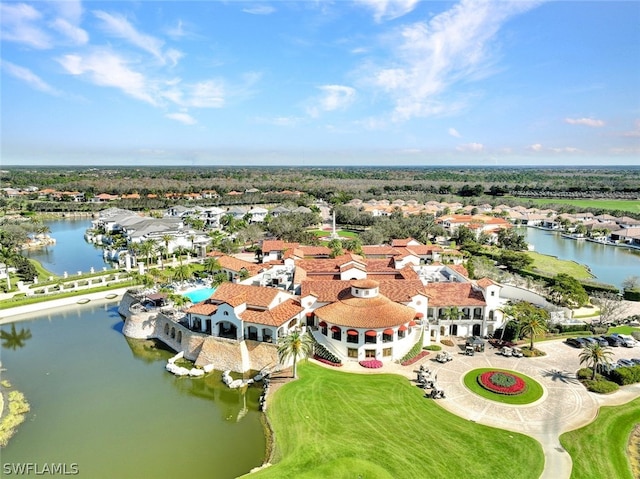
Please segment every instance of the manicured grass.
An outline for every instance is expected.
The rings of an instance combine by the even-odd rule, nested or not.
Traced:
[[[354,238],[358,237],[358,233],[351,231],[341,230],[337,230],[337,232],[338,236],[346,238]],[[311,233],[319,237],[328,236],[331,234],[331,231],[323,230],[315,230],[311,231]]]
[[[629,212],[640,213],[640,200],[634,200],[590,199],[532,199],[531,201],[537,205],[558,204],[567,204],[576,206],[578,208],[591,208],[627,211]]]
[[[486,399],[506,404],[522,405],[534,402],[542,397],[543,389],[539,383],[531,378],[520,373],[514,371],[492,368],[482,368],[469,371],[464,378],[464,383],[466,387],[476,394]],[[482,387],[477,380],[477,376],[489,371],[505,371],[518,376],[524,380],[527,385],[527,389],[524,393],[517,395],[506,395],[494,393]]]
[[[327,369],[309,363],[299,365],[299,380],[287,384],[274,394],[268,413],[275,435],[278,452],[275,465],[250,476],[258,478],[419,478],[423,477],[446,478],[463,477],[484,478],[511,477],[516,467],[518,478],[538,478],[543,468],[543,455],[538,442],[526,436],[477,424],[448,413],[433,400],[424,398],[423,391],[401,376],[381,374],[351,374]]]
[[[526,252],[535,261],[529,268],[542,274],[546,274],[552,277],[560,273],[565,273],[579,280],[593,278],[593,276],[584,265],[581,265],[573,261],[561,260],[553,256],[545,255],[535,252]]]
[[[616,333],[620,334],[624,334],[631,335],[633,331],[634,332],[640,332],[640,328],[624,325],[622,326],[612,327],[608,329],[608,334]]]
[[[572,479],[599,479],[604,478],[629,479],[633,478],[627,453],[627,442],[634,426],[640,422],[640,397],[622,406],[608,407],[602,407],[595,421],[585,427],[565,433],[560,436],[561,445],[569,452],[573,460]]]

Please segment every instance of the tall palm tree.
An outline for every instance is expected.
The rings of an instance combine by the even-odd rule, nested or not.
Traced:
[[[169,245],[170,243],[173,239],[173,235],[166,233],[162,235],[161,239],[164,244],[165,250],[165,261],[168,257],[169,249]]]
[[[443,315],[446,319],[450,320],[455,319],[459,319],[461,313],[458,307],[454,306],[445,308]]]
[[[530,350],[533,350],[535,336],[541,336],[548,330],[547,323],[549,315],[547,311],[540,308],[535,308],[535,310],[531,310],[528,314],[524,315],[520,320],[520,332],[524,335],[530,335]]]
[[[206,272],[210,275],[212,275],[222,269],[218,259],[217,259],[213,257],[208,257],[203,261],[204,271]]]
[[[156,251],[157,247],[157,242],[152,239],[148,239],[140,244],[140,252],[146,259],[146,263],[147,267],[150,265],[151,257]]]
[[[187,264],[179,264],[175,269],[173,275],[173,281],[185,281],[191,278],[193,274],[191,267]]]
[[[606,346],[601,346],[596,343],[594,344],[590,344],[586,346],[579,356],[580,364],[586,363],[588,367],[591,366],[593,371],[592,376],[592,380],[595,380],[597,372],[600,367],[610,363],[610,358],[613,353],[610,347]]]
[[[289,358],[293,358],[293,378],[297,379],[297,363],[298,357],[306,358],[312,353],[314,343],[312,338],[308,333],[302,334],[299,331],[295,330],[280,340],[280,343],[278,347],[278,354],[280,362],[282,363],[286,362]]]

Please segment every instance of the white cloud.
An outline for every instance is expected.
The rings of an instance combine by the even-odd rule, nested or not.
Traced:
[[[379,23],[385,20],[391,20],[405,15],[413,11],[420,0],[357,0],[357,2],[372,10],[373,10],[374,20]]]
[[[19,66],[5,60],[0,60],[0,64],[5,71],[14,77],[23,81],[33,88],[40,91],[56,96],[60,95],[59,91],[47,83],[29,69]]]
[[[22,3],[14,3],[2,2],[0,5],[0,37],[2,40],[24,44],[37,49],[48,49],[52,47],[52,41],[49,35],[39,27],[36,23],[41,20],[42,14],[30,5]]]
[[[633,138],[640,137],[640,119],[639,119],[635,121],[635,129],[628,131],[622,133],[622,136],[627,137],[631,137]]]
[[[307,110],[310,116],[317,117],[321,112],[325,112],[346,109],[352,104],[355,99],[356,94],[356,90],[351,87],[340,85],[324,85],[317,88],[322,92],[322,95],[314,100],[312,105]]]
[[[542,144],[538,143],[530,145],[529,145],[526,149],[537,152],[541,151],[543,148]]]
[[[484,150],[484,145],[480,143],[469,143],[467,144],[461,145],[456,148],[458,151],[465,152],[480,152]]]
[[[187,113],[181,112],[183,113],[171,113],[165,114],[165,118],[171,119],[177,121],[186,125],[192,125],[197,124],[197,122],[192,116]]]
[[[448,134],[453,137],[460,138],[461,138],[462,135],[454,128],[449,128],[448,130]]]
[[[164,64],[169,60],[174,64],[182,55],[178,50],[170,49],[165,54],[162,49],[164,42],[158,38],[139,32],[135,28],[126,18],[121,15],[116,14],[112,15],[99,9],[93,12],[96,17],[103,21],[105,30],[110,34],[116,37],[122,38],[141,49],[151,54]]]
[[[57,18],[51,23],[51,27],[58,31],[71,40],[74,44],[78,45],[82,45],[87,44],[89,40],[89,36],[87,32],[83,29],[70,23],[70,22],[63,18]]]
[[[69,74],[83,76],[96,85],[118,88],[128,95],[156,106],[158,102],[154,99],[153,88],[143,74],[130,69],[124,58],[110,51],[104,50],[98,50],[86,55],[69,54],[62,57],[57,60]]]
[[[552,151],[556,153],[575,153],[581,151],[577,148],[573,147],[556,147],[554,148],[549,148],[551,152]]]
[[[501,2],[464,0],[451,9],[436,16],[427,22],[418,22],[403,27],[390,40],[393,63],[387,66],[365,69],[365,81],[389,94],[395,104],[393,116],[394,121],[403,121],[412,118],[448,114],[465,106],[460,97],[452,99],[444,97],[454,85],[475,80],[489,74],[495,62],[494,41],[502,26],[513,17],[532,8],[535,4],[528,2]]]
[[[255,15],[269,15],[275,12],[277,10],[273,6],[267,5],[257,5],[250,7],[241,9],[243,12]]]
[[[589,118],[565,118],[565,123],[576,125],[582,125],[592,127],[603,127],[606,123],[602,120],[595,119]]]

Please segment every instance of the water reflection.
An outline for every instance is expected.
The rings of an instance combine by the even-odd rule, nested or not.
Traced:
[[[14,323],[12,323],[9,333],[5,330],[0,330],[0,336],[1,344],[2,348],[13,350],[24,347],[27,340],[32,338],[31,332],[29,328],[21,328],[19,332],[17,331]]]
[[[214,371],[204,376],[196,378],[188,377],[177,377],[168,373],[164,373],[168,381],[172,382],[174,387],[181,393],[218,403],[218,408],[221,414],[221,418],[226,421],[237,422],[244,418],[249,411],[259,411],[259,398],[262,392],[262,383],[231,390],[222,381],[222,372]],[[176,353],[158,340],[144,340],[125,338],[135,358],[146,363],[153,363],[159,361],[165,362]],[[184,367],[194,367],[190,364]]]

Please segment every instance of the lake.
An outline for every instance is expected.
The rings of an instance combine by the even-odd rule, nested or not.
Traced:
[[[533,244],[536,252],[554,256],[562,259],[574,261],[588,266],[598,282],[614,285],[621,289],[623,280],[631,276],[640,276],[640,251],[628,248],[610,246],[591,242],[584,240],[574,240],[561,237],[561,233],[535,228],[520,228],[519,231],[525,235],[527,242]]]
[[[265,437],[257,400],[263,389],[231,390],[224,386],[219,371],[202,378],[179,378],[165,371],[166,360],[175,353],[154,346],[155,342],[127,340],[121,333],[122,320],[117,312],[117,304],[111,303],[104,306],[75,306],[62,310],[47,311],[14,324],[18,334],[23,328],[30,330],[31,336],[22,346],[3,342],[2,353],[3,379],[8,379],[15,388],[23,392],[31,405],[31,412],[2,453],[2,463],[77,463],[80,477],[97,478],[230,478],[239,476],[262,463],[265,451]],[[1,329],[10,333],[12,325],[4,324]]]
[[[48,221],[44,222],[50,229],[50,236],[56,239],[56,245],[30,250],[23,250],[23,256],[39,261],[45,269],[61,276],[66,272],[70,275],[75,274],[79,271],[87,274],[92,266],[97,272],[104,267],[111,268],[110,264],[104,261],[102,249],[84,240],[84,233],[91,225],[91,219],[68,219],[64,220]]]

